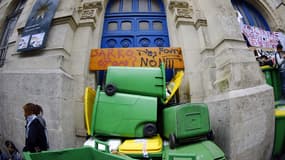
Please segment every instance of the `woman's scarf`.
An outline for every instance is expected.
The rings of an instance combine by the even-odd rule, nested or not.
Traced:
[[[32,122],[37,116],[34,114],[27,116],[26,122],[27,120],[26,125],[26,138],[28,138],[29,128],[29,127]]]

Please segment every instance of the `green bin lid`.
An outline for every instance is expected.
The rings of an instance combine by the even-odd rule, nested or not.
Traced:
[[[279,107],[275,109],[275,117],[285,117],[285,106],[281,107]]]
[[[259,67],[263,70],[262,71],[274,69],[272,67],[268,65],[264,65],[264,66]]]

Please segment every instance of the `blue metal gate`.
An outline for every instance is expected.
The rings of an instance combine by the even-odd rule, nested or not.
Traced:
[[[164,8],[163,3],[159,0],[110,0],[107,6],[105,17],[103,34],[102,39],[101,48],[117,48],[140,47],[168,47],[169,45],[168,31],[166,21],[166,17]]]
[[[142,47],[169,47],[169,39],[164,6],[161,0],[110,0],[107,6],[105,15],[103,33],[101,43],[101,48],[119,48]],[[173,74],[173,70],[166,70],[167,81],[169,81]],[[100,79],[102,80],[103,76],[101,71]]]

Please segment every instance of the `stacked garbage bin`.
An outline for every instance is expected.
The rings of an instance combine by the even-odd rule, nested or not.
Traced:
[[[274,97],[274,99],[277,103],[280,100],[281,96],[281,84],[280,77],[278,69],[272,67],[267,65],[263,66],[261,66],[261,69],[264,74],[265,78],[267,84],[273,87]]]
[[[285,125],[284,127],[285,119],[285,108],[284,99],[281,99],[281,82],[279,73],[278,69],[272,68],[271,66],[265,65],[266,66],[261,66],[261,68],[265,76],[266,83],[271,86],[273,87],[275,104],[275,138],[274,142],[273,153],[272,152],[273,157],[278,157],[285,153]]]
[[[208,109],[206,104],[192,103],[165,105],[161,108],[157,104],[164,104],[168,102],[169,96],[174,94],[175,90],[172,90],[180,83],[174,80],[167,84],[165,78],[165,69],[163,63],[159,68],[133,67],[118,67],[112,66],[108,68],[106,76],[105,87],[98,86],[93,109],[92,123],[91,132],[93,130],[92,137],[98,137],[97,140],[103,137],[112,138],[119,138],[123,141],[118,147],[117,152],[136,158],[166,159],[181,158],[188,159],[192,157],[207,159],[225,159],[224,154],[212,140],[213,136],[210,125]],[[181,71],[176,74],[181,76]],[[176,75],[173,79],[177,79]]]
[[[156,68],[126,67],[118,67],[112,66],[108,68],[106,76],[105,86],[102,91],[98,85],[97,89],[93,112],[92,130],[94,135],[111,136],[130,138],[134,137],[138,138],[155,136],[157,133],[157,109],[158,99],[165,99],[166,95],[165,76],[164,67]]]
[[[275,133],[274,142],[273,153],[273,157],[277,157],[278,160],[278,157],[284,155],[285,153],[285,125],[284,127],[285,121],[285,105],[277,105],[275,109]]]
[[[76,148],[72,150],[50,151],[38,154],[31,154],[26,152],[27,160],[37,160],[31,157],[50,157],[56,160],[55,155],[60,155],[62,159],[76,160],[72,157],[80,157],[81,153],[83,158],[87,160],[94,158],[100,160],[107,159],[156,159],[171,160],[176,159],[185,160],[194,159],[213,160],[215,159],[224,160],[225,156],[221,149],[212,141],[213,136],[210,125],[208,109],[207,105],[202,103],[167,104],[178,88],[184,72],[178,72],[170,82],[166,84],[164,64],[159,67],[154,68],[146,67],[119,67],[112,66],[108,67],[104,87],[97,85],[96,94],[94,91],[94,100],[88,101],[93,103],[91,110],[86,112],[86,117],[92,121],[86,126],[90,129],[88,133],[94,145],[92,148],[86,147]]]
[[[101,140],[104,139],[119,139],[123,141],[119,146],[115,147],[117,152],[128,155],[135,158],[158,158],[162,156],[163,142],[158,132],[158,101],[162,101],[166,99],[166,95],[165,70],[163,65],[157,68],[135,67],[120,67],[112,66],[108,67],[106,76],[105,85],[104,87],[97,86],[96,96],[95,98],[93,110],[91,130],[92,131],[91,136]]]

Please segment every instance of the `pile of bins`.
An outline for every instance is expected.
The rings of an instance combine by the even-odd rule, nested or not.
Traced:
[[[274,96],[275,104],[275,134],[274,141],[273,154],[272,152],[273,158],[279,159],[280,156],[285,155],[285,106],[285,100],[281,98],[281,81],[278,69],[276,69],[270,66],[266,65],[265,66],[261,66],[261,69],[264,74],[265,78],[267,84],[273,87]]]
[[[285,156],[285,104],[276,104],[275,107],[275,134],[274,141],[273,154],[273,158],[280,159],[279,157]]]
[[[278,69],[276,69],[268,65],[264,65],[266,66],[261,66],[261,69],[265,77],[265,79],[267,84],[273,87],[274,96],[274,100],[277,102],[281,100],[281,82],[279,73]]]
[[[212,141],[213,135],[210,126],[208,108],[206,104],[200,103],[190,103],[165,105],[174,93],[173,86],[166,85],[164,64],[157,68],[139,67],[121,67],[109,66],[107,72],[104,88],[98,85],[92,110],[90,129],[90,139],[94,140],[94,147],[84,147],[54,151],[50,151],[39,153],[25,153],[26,160],[32,160],[43,159],[47,160],[66,159],[74,160],[79,158],[87,160],[92,159],[100,160],[119,159],[155,159],[172,160],[176,159],[183,160],[217,160],[226,160],[225,156],[222,150]]]

